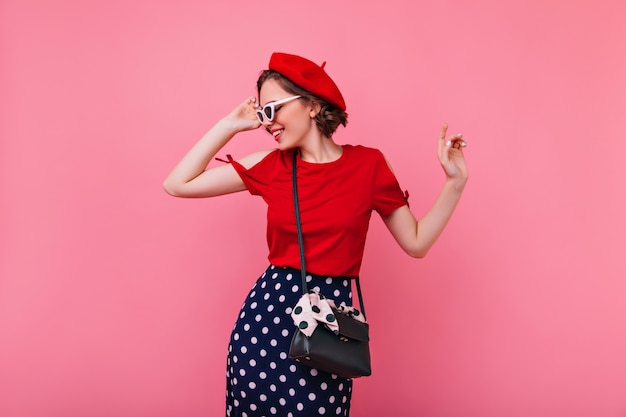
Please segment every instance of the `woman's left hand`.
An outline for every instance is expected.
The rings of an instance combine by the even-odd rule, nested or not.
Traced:
[[[442,127],[438,142],[438,154],[439,160],[449,180],[458,180],[463,186],[468,178],[468,172],[463,153],[463,148],[468,145],[465,140],[463,140],[462,134],[457,134],[447,138],[446,137],[448,127],[446,123]]]

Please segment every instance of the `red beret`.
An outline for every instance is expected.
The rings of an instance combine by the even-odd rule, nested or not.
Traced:
[[[320,66],[309,60],[299,56],[283,53],[276,52],[271,55],[269,65],[269,69],[276,71],[300,87],[306,90],[316,96],[332,104],[343,111],[345,111],[346,107],[344,99],[340,91],[334,82],[324,70],[325,62]]]

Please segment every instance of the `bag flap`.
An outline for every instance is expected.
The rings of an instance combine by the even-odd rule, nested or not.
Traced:
[[[336,313],[335,316],[337,320],[337,324],[339,325],[339,337],[343,336],[347,338],[362,341],[369,341],[369,327],[368,323],[364,323],[360,321],[354,319],[344,314]]]

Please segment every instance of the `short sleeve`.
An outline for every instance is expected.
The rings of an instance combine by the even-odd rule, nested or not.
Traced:
[[[263,195],[263,190],[265,190],[271,185],[272,179],[275,175],[275,171],[277,167],[277,160],[280,156],[278,150],[274,150],[267,155],[259,162],[248,170],[241,164],[229,157],[229,162],[233,167],[241,178],[250,194],[255,195]]]
[[[372,188],[373,208],[383,217],[388,215],[398,208],[407,204],[407,198],[408,194],[402,191],[396,178],[389,166],[383,154],[377,150],[374,171],[374,177],[372,183]]]

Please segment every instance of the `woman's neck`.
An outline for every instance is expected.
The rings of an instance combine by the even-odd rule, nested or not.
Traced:
[[[300,145],[300,154],[301,160],[311,163],[327,163],[332,162],[340,158],[343,152],[343,148],[332,140],[334,139],[321,136],[318,140],[313,140],[306,144]]]

